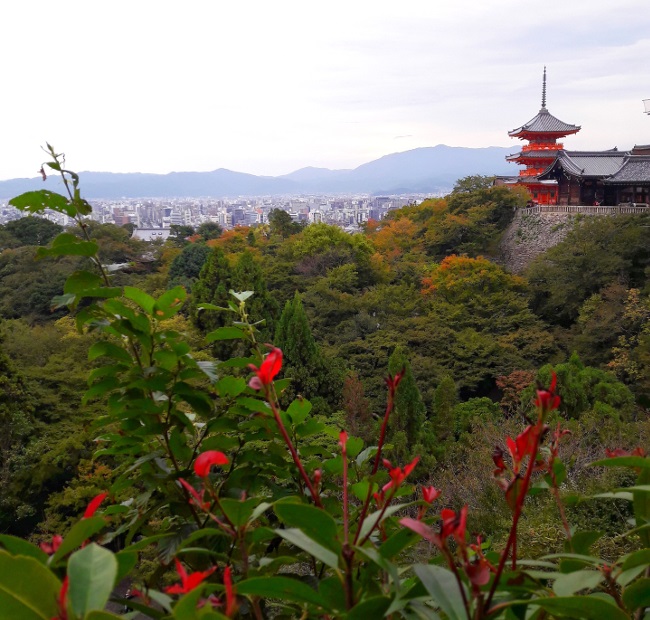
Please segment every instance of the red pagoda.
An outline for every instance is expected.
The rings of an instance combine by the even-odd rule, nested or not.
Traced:
[[[505,183],[522,185],[526,187],[531,195],[532,201],[541,204],[557,204],[557,182],[550,180],[541,180],[537,177],[548,168],[554,161],[558,152],[563,149],[564,145],[556,140],[576,133],[580,130],[580,126],[564,123],[549,113],[546,107],[546,67],[544,67],[542,93],[542,104],[539,113],[532,119],[520,127],[509,132],[509,136],[530,142],[521,148],[521,151],[505,158],[509,161],[526,167],[519,172],[519,176]]]

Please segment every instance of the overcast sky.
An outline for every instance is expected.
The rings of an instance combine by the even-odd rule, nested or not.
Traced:
[[[224,168],[257,174],[282,175],[304,166],[350,168],[390,153],[439,144],[473,147],[518,146],[506,133],[532,118],[540,109],[542,69],[548,65],[548,111],[566,122],[583,126],[580,133],[565,140],[567,149],[600,149],[650,143],[650,116],[644,115],[641,100],[650,97],[650,6],[647,0],[568,0],[543,3],[518,0],[330,0],[326,2],[277,0],[81,0],[26,0],[0,3],[0,45],[2,97],[0,121],[0,179],[33,176],[44,158],[39,147],[47,141],[67,153],[69,166],[76,170],[159,172]]]

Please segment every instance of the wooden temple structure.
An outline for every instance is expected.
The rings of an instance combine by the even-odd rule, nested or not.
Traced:
[[[546,107],[546,67],[544,67],[542,89],[541,108],[536,116],[520,127],[509,132],[509,136],[527,142],[519,152],[508,156],[506,160],[525,167],[519,171],[519,177],[505,182],[509,184],[523,185],[529,192],[533,201],[540,204],[555,204],[558,196],[557,183],[551,179],[539,179],[540,175],[553,163],[558,153],[565,146],[557,141],[581,130],[580,126],[565,123],[551,114]]]
[[[551,115],[546,106],[546,67],[544,67],[542,90],[542,107],[535,117],[520,127],[509,132],[510,136],[527,142],[520,151],[507,157],[508,161],[523,166],[517,177],[497,177],[495,184],[526,187],[531,197],[531,203],[545,205],[596,205],[615,206],[621,204],[641,204],[650,205],[650,145],[636,146],[631,151],[620,151],[615,148],[604,151],[567,151],[558,140],[577,133],[582,128],[564,122]]]

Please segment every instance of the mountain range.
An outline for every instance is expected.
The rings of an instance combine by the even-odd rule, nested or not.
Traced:
[[[472,148],[439,145],[390,154],[352,169],[334,170],[323,168],[306,167],[282,176],[261,176],[227,170],[223,168],[208,172],[172,172],[167,174],[80,172],[82,193],[87,198],[115,199],[119,198],[224,197],[322,193],[327,194],[350,193],[391,194],[444,192],[450,190],[457,179],[470,175],[491,175],[516,174],[517,168],[505,161],[505,156],[513,152],[514,148],[502,147]],[[8,198],[27,191],[46,188],[55,191],[61,191],[59,178],[51,177],[45,182],[39,177],[29,179],[16,179],[0,181],[0,197]]]

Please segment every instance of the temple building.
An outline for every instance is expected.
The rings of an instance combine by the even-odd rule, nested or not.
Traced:
[[[510,155],[505,159],[524,167],[519,173],[518,177],[502,180],[502,182],[511,185],[515,184],[525,186],[531,195],[533,201],[540,204],[553,204],[557,202],[558,192],[557,183],[552,179],[541,180],[539,176],[553,163],[557,155],[565,146],[557,140],[576,133],[582,129],[578,126],[563,122],[551,114],[546,107],[546,67],[544,67],[542,93],[541,109],[535,117],[520,127],[509,132],[510,137],[516,138],[529,143],[523,145],[520,152]]]
[[[506,159],[523,167],[517,177],[497,177],[494,183],[515,186],[524,186],[530,194],[532,203],[546,205],[594,205],[615,206],[621,204],[650,204],[650,145],[636,146],[631,151],[620,151],[616,148],[603,151],[569,151],[557,140],[576,133],[582,128],[564,122],[551,115],[546,106],[546,68],[544,66],[541,109],[535,117],[520,127],[509,132],[509,136],[529,142],[522,147],[520,152],[510,155]]]
[[[593,205],[614,206],[622,204],[633,204],[646,205],[650,203],[650,146],[636,146],[630,151],[619,151],[615,148],[607,151],[560,151],[554,161],[538,178],[542,181],[555,181],[558,187],[558,200],[550,204],[569,205]]]

